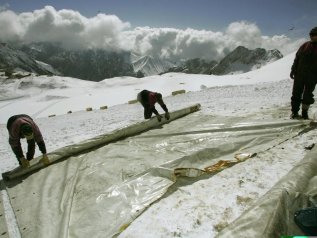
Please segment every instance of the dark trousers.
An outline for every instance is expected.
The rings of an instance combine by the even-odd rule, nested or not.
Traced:
[[[297,112],[299,111],[301,103],[304,104],[309,105],[314,103],[314,97],[313,92],[315,88],[316,84],[315,80],[310,80],[307,78],[299,78],[299,77],[294,79],[292,94],[291,100],[292,112],[296,113]]]
[[[146,119],[150,119],[151,118],[153,113],[150,107],[144,107],[144,118]]]

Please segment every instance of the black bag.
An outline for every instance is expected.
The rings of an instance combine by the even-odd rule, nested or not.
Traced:
[[[309,207],[307,208],[306,208],[296,211],[294,215],[294,220],[295,222],[306,235],[313,235],[311,236],[317,235],[317,207]]]

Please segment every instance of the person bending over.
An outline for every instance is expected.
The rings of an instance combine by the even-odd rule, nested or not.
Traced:
[[[162,108],[165,112],[165,117],[168,121],[170,119],[170,115],[169,114],[168,109],[163,101],[162,96],[163,95],[157,92],[154,92],[146,90],[142,90],[137,96],[137,100],[141,103],[144,108],[144,117],[145,119],[149,119],[151,118],[153,113],[156,115],[159,122],[161,121],[162,117],[158,112],[155,107],[155,104],[158,103]]]
[[[19,115],[15,115],[9,118],[7,123],[7,127],[9,135],[9,143],[20,165],[24,168],[29,167],[29,162],[33,159],[35,152],[35,141],[43,155],[41,161],[46,165],[50,163],[46,154],[46,147],[40,130],[37,125],[30,116],[23,114]],[[26,157],[24,156],[20,140],[25,138],[27,142],[27,150]]]

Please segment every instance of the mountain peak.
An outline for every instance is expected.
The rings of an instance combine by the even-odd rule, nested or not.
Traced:
[[[243,46],[239,46],[231,52],[226,56],[212,69],[211,74],[219,75],[230,74],[242,73],[256,69],[261,67],[269,63],[279,59],[283,57],[280,51],[276,49],[268,51],[262,48],[257,48],[253,50],[248,49]]]
[[[1,43],[0,46],[0,69],[1,69],[5,71],[18,71],[16,70],[42,74],[52,74],[52,72],[47,68],[37,62],[31,57],[25,53],[17,49],[16,49],[5,43]]]
[[[145,76],[156,75],[165,72],[170,68],[175,66],[176,65],[167,60],[163,60],[159,58],[155,58],[151,56],[147,55],[145,56],[141,56],[137,57],[137,55],[133,54],[132,56],[131,54],[132,67],[133,65],[134,72],[142,72]]]

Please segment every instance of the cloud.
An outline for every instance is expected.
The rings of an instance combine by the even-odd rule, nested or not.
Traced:
[[[111,15],[99,14],[91,18],[87,18],[83,16],[78,12],[71,10],[64,10],[56,11],[52,6],[46,6],[45,8],[32,12],[22,13],[18,15],[9,10],[0,12],[0,38],[3,42],[8,40],[29,42],[43,41],[54,42],[62,42],[63,46],[69,48],[92,48],[97,47],[102,48],[106,48],[110,50],[115,50],[123,48],[121,45],[120,35],[122,31],[130,27],[129,22],[122,22],[117,16]]]
[[[5,11],[0,12],[0,39],[3,41],[17,41],[21,40],[21,36],[23,33],[23,27],[20,22],[16,20],[17,16],[14,12],[5,10]]]
[[[305,39],[293,40],[284,35],[270,36],[263,36],[260,30],[256,24],[244,21],[236,22],[231,23],[223,32],[216,32],[204,30],[186,29],[138,27],[132,30],[129,22],[124,22],[114,15],[99,14],[93,17],[89,18],[82,16],[79,12],[71,10],[57,10],[51,6],[47,6],[42,9],[18,14],[3,7],[0,13],[0,41],[9,41],[36,42],[40,41],[61,42],[65,48],[102,48],[110,50],[131,50],[139,54],[157,56],[174,60],[182,59],[201,58],[212,60],[218,60],[224,57],[228,53],[240,45],[244,46],[250,49],[258,48],[273,49],[278,49],[285,55],[296,50]]]
[[[0,12],[7,10],[10,6],[7,2],[6,4],[2,5],[0,5]]]
[[[188,29],[184,30],[169,28],[158,28],[140,27],[133,30],[124,32],[131,45],[130,48],[143,55],[154,55],[162,57],[160,58],[179,59],[202,58],[210,60],[219,60],[237,47],[242,45],[250,49],[260,48],[264,48],[268,50],[274,49],[278,49],[285,55],[295,51],[306,39],[301,39],[294,41],[284,35],[271,37],[263,36],[260,30],[255,23],[250,23],[243,21],[239,22],[235,22],[230,24],[224,32],[214,32],[212,31]]]
[[[258,47],[261,43],[262,42],[261,33],[260,29],[254,23],[250,23],[243,21],[239,22],[234,22],[230,24],[226,30],[226,35],[231,44],[238,46],[242,44],[246,44],[253,48]]]
[[[218,58],[222,56],[223,40],[222,38],[223,34],[218,32],[204,31],[200,31],[188,28],[189,29],[184,30],[169,28],[158,28],[140,27],[129,32],[125,32],[133,43],[133,50],[134,50],[141,54],[159,56],[162,58],[177,59],[181,58],[184,59],[188,59],[197,57],[209,59],[214,58]]]

